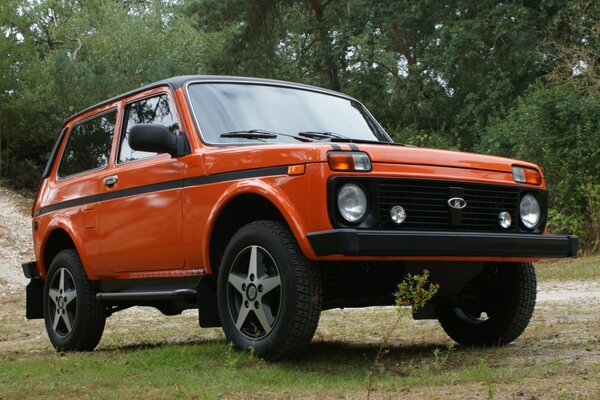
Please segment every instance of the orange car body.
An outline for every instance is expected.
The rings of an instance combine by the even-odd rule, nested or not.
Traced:
[[[406,242],[401,237],[379,248],[395,231],[378,227],[378,236],[368,237],[370,230],[337,225],[332,215],[328,183],[333,179],[354,178],[401,179],[501,186],[539,193],[545,198],[545,182],[540,168],[531,163],[493,156],[377,143],[320,141],[288,143],[258,143],[214,145],[204,143],[188,97],[186,83],[195,80],[207,81],[248,82],[243,79],[208,77],[189,77],[169,80],[144,87],[99,104],[67,120],[33,206],[33,228],[36,262],[29,265],[25,275],[45,278],[49,263],[65,242],[71,241],[80,257],[89,279],[93,281],[206,276],[214,273],[224,244],[215,238],[215,232],[237,218],[248,221],[260,205],[269,205],[288,225],[307,259],[318,262],[399,261],[531,262],[542,256],[571,256],[576,252],[576,238],[569,236],[546,236],[543,223],[537,232],[512,232],[513,238],[503,243],[502,233],[471,232],[466,239],[451,232],[436,238],[434,232],[428,231],[428,238],[412,237],[406,240],[424,244],[413,248],[400,247],[393,252],[394,243]],[[189,151],[180,158],[162,154],[119,165],[116,159],[123,130],[124,110],[128,103],[165,93],[173,105],[180,130],[189,143]],[[105,167],[63,178],[56,172],[73,126],[110,110],[116,111],[116,123],[110,156]],[[363,151],[370,158],[372,169],[367,172],[339,172],[331,169],[327,156],[333,151]],[[461,251],[436,244],[459,239],[463,244],[480,236],[496,240],[492,250],[486,251],[489,242],[463,246]],[[513,166],[519,166],[538,172],[540,179],[537,184],[515,182]],[[543,237],[551,241],[532,251],[511,251],[520,239],[535,240]],[[251,199],[252,203],[237,209],[227,222],[220,221],[226,208],[240,199]],[[252,80],[261,84],[293,85],[261,80]]]
[[[45,275],[44,250],[49,237],[57,229],[65,230],[74,242],[91,279],[122,279],[148,277],[201,275],[212,273],[209,244],[212,229],[223,207],[235,197],[245,194],[256,194],[271,202],[285,218],[306,257],[312,260],[426,260],[535,261],[538,257],[436,256],[425,254],[417,256],[372,256],[316,255],[307,238],[307,233],[333,230],[327,210],[327,180],[333,175],[365,175],[361,173],[340,173],[329,170],[326,154],[333,150],[329,143],[305,143],[262,146],[236,146],[216,147],[203,144],[186,103],[184,88],[174,89],[166,84],[106,103],[70,118],[63,126],[67,131],[79,122],[110,109],[119,111],[111,157],[106,168],[61,180],[56,173],[58,162],[53,165],[49,177],[43,180],[33,208],[35,252],[39,274]],[[527,187],[531,185],[514,182],[512,172],[513,164],[541,171],[536,165],[516,160],[477,154],[410,147],[387,147],[374,144],[358,144],[357,148],[369,154],[373,165],[371,176],[505,184]],[[165,92],[177,106],[179,120],[192,148],[191,153],[176,160],[165,154],[125,165],[117,165],[115,159],[124,106],[126,102]],[[93,201],[102,196],[166,182],[181,181],[221,175],[223,180],[142,193],[109,200]],[[224,174],[275,167],[289,167],[297,165],[306,166],[303,174],[289,174],[282,169],[270,176],[230,179]],[[104,187],[102,179],[117,174],[119,181],[113,187]],[[86,204],[70,206],[68,202],[76,202],[81,198],[90,200]],[[47,212],[39,212],[60,204],[66,206]],[[64,150],[65,139],[58,149],[58,155]],[[340,144],[342,150],[352,150],[348,145]],[[537,189],[546,190],[543,180]]]

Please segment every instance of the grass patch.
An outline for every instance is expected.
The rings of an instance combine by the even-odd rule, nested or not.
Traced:
[[[376,346],[355,346],[337,343],[314,343],[301,359],[277,363],[267,363],[248,354],[235,351],[223,341],[208,341],[199,343],[145,347],[132,347],[109,351],[62,355],[49,354],[28,360],[4,359],[0,369],[0,398],[32,398],[42,396],[52,398],[140,398],[299,398],[365,398],[369,364],[365,359],[376,351]],[[443,368],[436,368],[430,346],[407,348],[392,348],[387,358],[385,367],[377,376],[374,397],[391,397],[393,392],[409,394],[417,389],[420,394],[449,392],[453,396],[459,397],[476,394],[485,398],[496,394],[505,386],[536,394],[538,389],[519,386],[522,381],[538,379],[537,387],[568,373],[572,381],[584,385],[590,381],[584,378],[600,372],[598,365],[584,366],[558,360],[551,360],[535,365],[525,362],[507,364],[502,351],[463,349],[454,351]],[[31,385],[32,378],[40,384]]]
[[[591,256],[585,256],[574,258],[570,258],[554,260],[544,260],[536,264],[536,273],[539,281],[543,281],[560,280],[558,281],[573,280],[600,280],[600,255],[593,255]]]

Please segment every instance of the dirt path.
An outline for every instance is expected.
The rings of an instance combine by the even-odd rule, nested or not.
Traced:
[[[31,206],[31,200],[27,199],[0,186],[0,293],[14,295],[22,292],[24,286],[27,282],[23,275],[21,267],[22,262],[29,261],[34,259],[31,235],[31,217],[28,213]]]

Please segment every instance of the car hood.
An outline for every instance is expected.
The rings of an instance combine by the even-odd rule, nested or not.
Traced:
[[[372,163],[435,166],[492,171],[511,173],[513,164],[540,170],[536,165],[521,161],[495,156],[463,152],[423,148],[393,144],[358,143],[338,142],[312,142],[314,143],[280,144],[214,147],[203,153],[206,170],[210,174],[279,165],[288,165],[305,163],[326,162],[328,153],[335,150],[348,151],[362,151],[368,153]]]
[[[367,144],[352,144],[351,147],[356,148],[369,154],[372,162],[377,163],[382,163],[416,165],[425,165],[484,170],[503,172],[511,172],[514,164],[532,168],[539,170],[534,164],[502,157],[473,153],[415,147],[411,146]],[[345,148],[349,145],[340,143],[341,147]]]

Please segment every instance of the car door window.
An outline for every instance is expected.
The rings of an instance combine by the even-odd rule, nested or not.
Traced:
[[[179,125],[168,96],[169,95],[164,94],[157,96],[148,98],[128,104],[125,111],[124,133],[121,138],[118,163],[124,163],[137,160],[156,155],[157,153],[137,151],[130,148],[128,140],[130,131],[133,126],[141,124],[160,124],[165,126],[174,134],[179,134]]]
[[[87,120],[75,126],[72,130],[64,150],[58,170],[58,176],[62,178],[88,171],[106,167],[109,161],[117,115],[117,111],[114,110],[101,115]]]

